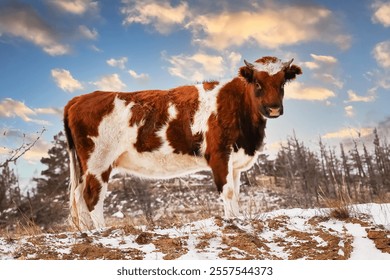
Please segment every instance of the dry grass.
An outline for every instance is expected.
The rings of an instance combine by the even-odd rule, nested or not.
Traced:
[[[348,194],[346,190],[342,189],[339,189],[336,194],[336,198],[331,198],[327,197],[322,193],[320,196],[322,202],[327,209],[325,214],[330,217],[336,219],[341,220],[345,220],[352,217],[354,210],[350,206],[354,203],[352,199]]]

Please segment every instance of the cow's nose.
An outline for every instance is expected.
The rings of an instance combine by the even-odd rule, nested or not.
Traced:
[[[281,106],[268,106],[270,107],[265,107],[265,111],[267,115],[267,117],[274,118],[278,117],[283,114],[283,107]]]

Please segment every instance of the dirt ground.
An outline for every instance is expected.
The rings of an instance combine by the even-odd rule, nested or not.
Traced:
[[[352,244],[353,238],[345,229],[340,232],[324,225],[332,218],[321,216],[315,216],[306,220],[299,226],[294,226],[295,221],[290,217],[285,215],[281,215],[263,220],[256,219],[248,220],[225,220],[219,217],[209,219],[213,225],[212,231],[202,228],[194,228],[189,232],[183,228],[175,228],[177,234],[164,233],[161,228],[154,228],[142,229],[127,225],[106,228],[102,231],[88,232],[71,232],[26,236],[15,239],[11,238],[3,238],[0,243],[10,249],[4,254],[11,259],[68,260],[83,259],[92,260],[99,259],[122,260],[140,260],[153,258],[153,253],[156,259],[172,260],[182,258],[214,258],[234,260],[275,259],[339,260],[349,259],[353,248]],[[366,230],[368,238],[374,242],[377,249],[385,253],[390,253],[390,232],[381,227],[376,227],[362,217],[343,220],[341,224],[358,224]]]

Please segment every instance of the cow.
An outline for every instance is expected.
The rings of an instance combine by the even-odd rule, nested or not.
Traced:
[[[244,60],[245,65],[239,68],[237,76],[227,81],[209,81],[192,85],[181,86],[167,90],[150,90],[131,92],[121,92],[97,91],[75,97],[68,102],[64,109],[64,123],[70,161],[70,217],[76,227],[82,230],[104,227],[103,204],[111,172],[116,169],[141,177],[167,179],[205,170],[211,170],[216,188],[222,198],[225,218],[240,216],[239,205],[240,173],[253,166],[263,145],[267,118],[276,118],[283,115],[284,84],[303,72],[300,67],[292,64],[293,59],[285,63],[275,57],[265,56],[251,63]]]

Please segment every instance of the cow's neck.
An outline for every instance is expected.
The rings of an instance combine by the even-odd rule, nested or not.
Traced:
[[[243,148],[246,154],[253,156],[262,146],[265,135],[266,120],[261,114],[255,100],[253,85],[241,80],[242,83],[244,83],[243,91],[244,92],[240,93],[241,99],[239,110],[239,136],[237,140],[236,147],[235,149]]]

